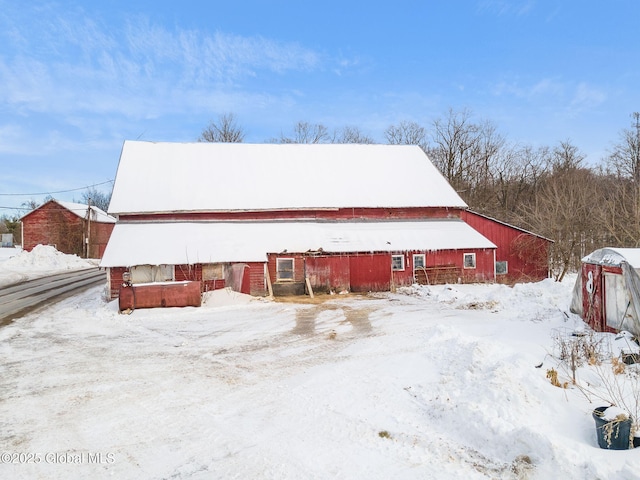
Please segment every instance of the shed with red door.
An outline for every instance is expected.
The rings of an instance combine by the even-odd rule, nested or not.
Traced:
[[[577,314],[592,328],[596,331],[605,332],[616,332],[624,330],[640,336],[640,277],[638,273],[640,266],[640,249],[628,248],[615,248],[609,247],[596,250],[582,259],[581,271],[578,276],[574,287],[571,305],[571,311]]]

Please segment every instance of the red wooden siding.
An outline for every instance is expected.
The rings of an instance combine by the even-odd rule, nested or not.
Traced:
[[[349,257],[351,291],[356,292],[379,291],[386,291],[390,290],[391,284],[391,255],[388,253],[357,254]]]
[[[23,238],[23,249],[30,251],[39,244],[55,246],[58,251],[68,254],[73,254],[83,257],[96,258],[101,259],[115,224],[92,221],[88,228],[87,221],[54,201],[49,201],[22,218]],[[89,238],[88,252],[85,251],[85,238],[88,234]]]
[[[596,331],[615,333],[619,331],[607,325],[606,310],[606,305],[605,272],[622,275],[622,269],[619,267],[603,266],[594,264],[583,263],[581,268],[582,282],[582,298],[583,318],[588,325]]]
[[[89,245],[89,258],[102,258],[107,245],[108,241],[115,226],[115,223],[91,222],[90,228]]]
[[[322,292],[326,293],[333,292],[350,291],[350,264],[348,255],[320,255],[318,256],[310,256],[305,259],[306,263],[306,275],[308,276],[314,292]]]
[[[84,252],[83,240],[84,236],[84,220],[55,202],[50,201],[22,218],[23,238],[23,249],[29,251],[39,244],[55,246],[58,251],[69,254],[83,256]]]
[[[550,240],[509,225],[469,211],[463,211],[461,217],[465,222],[492,242],[497,246],[496,255],[496,262],[506,261],[508,265],[508,273],[504,275],[496,275],[496,282],[511,283],[526,281],[538,281],[548,277],[548,257]]]
[[[242,278],[241,276],[238,286],[239,290],[243,293],[259,296],[263,296],[267,294],[264,273],[264,263],[260,262],[249,262],[239,264]],[[201,287],[202,293],[218,289],[225,288],[227,284],[224,278],[207,279],[203,280],[203,264],[195,264],[193,265],[178,265],[174,266],[174,278],[176,282],[187,281],[195,281],[200,283]],[[129,271],[129,268],[123,267],[113,267],[109,269],[109,287],[110,299],[118,298],[118,293],[123,282],[123,273]],[[223,272],[232,267],[232,264],[220,264]]]

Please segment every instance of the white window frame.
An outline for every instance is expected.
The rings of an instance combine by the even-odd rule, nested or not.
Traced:
[[[474,253],[464,253],[463,256],[463,268],[466,269],[476,269],[476,254]],[[467,258],[471,258],[472,259],[471,263],[473,264],[470,266],[467,265]]]
[[[405,269],[405,259],[403,254],[393,254],[391,257],[391,267],[392,271],[404,271]],[[401,264],[399,268],[396,268],[395,263],[394,261],[399,258],[401,260],[400,262]]]
[[[413,266],[414,270],[417,268],[421,268],[421,269],[426,267],[426,255],[424,254],[413,254]],[[421,261],[422,265],[418,266],[416,266],[416,259],[421,259]]]
[[[295,259],[291,257],[284,257],[282,258],[276,258],[276,281],[294,281],[295,277]],[[285,262],[291,262],[291,270],[282,268],[281,264]],[[283,271],[287,273],[287,276],[283,277],[282,275]],[[289,275],[289,270],[290,272],[290,278]]]
[[[496,275],[504,275],[508,274],[508,261],[496,261]],[[498,264],[504,264],[504,269],[503,271],[499,271],[498,268]]]

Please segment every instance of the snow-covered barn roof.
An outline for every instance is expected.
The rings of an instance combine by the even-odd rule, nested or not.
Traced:
[[[626,261],[631,266],[636,269],[640,268],[640,248],[618,248],[608,247],[606,248],[598,249],[583,258],[581,262],[604,265],[619,266],[622,261]]]
[[[466,207],[465,203],[418,146],[394,145],[326,144],[260,144],[195,142],[181,143],[125,141],[121,154],[109,209],[110,214],[178,212],[343,208],[374,207]]]
[[[58,204],[81,218],[87,218],[87,213],[88,205],[79,203],[63,201],[53,199],[49,200]],[[106,223],[116,223],[116,219],[97,207],[95,206],[91,206],[91,221]],[[42,205],[22,217],[23,218],[27,216],[34,211],[42,207]]]
[[[387,222],[203,222],[147,223],[116,223],[100,265],[106,267],[145,265],[266,261],[266,254],[283,252],[298,253],[321,250],[328,253],[355,252],[431,251],[437,250],[495,248],[494,244],[461,220],[431,220],[427,221]]]

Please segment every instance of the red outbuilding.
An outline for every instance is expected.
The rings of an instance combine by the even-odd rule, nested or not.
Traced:
[[[21,219],[23,249],[29,251],[39,244],[54,246],[58,251],[68,254],[73,254],[87,258],[102,258],[105,249],[116,222],[115,218],[96,207],[77,203],[54,200],[52,199],[25,215]]]
[[[469,210],[461,211],[461,218],[477,231],[493,242],[496,246],[496,281],[511,284],[519,282],[538,281],[549,277],[549,267],[548,262],[550,245],[553,241],[539,235],[475,212]]]
[[[317,291],[382,291],[413,283],[495,282],[496,243],[461,219],[467,206],[419,147],[401,145],[174,143],[126,142],[123,146],[109,210],[118,220],[101,264],[109,270],[112,297],[116,297],[123,283],[140,284],[187,281],[199,282],[203,291],[225,287],[254,295],[309,293]]]

